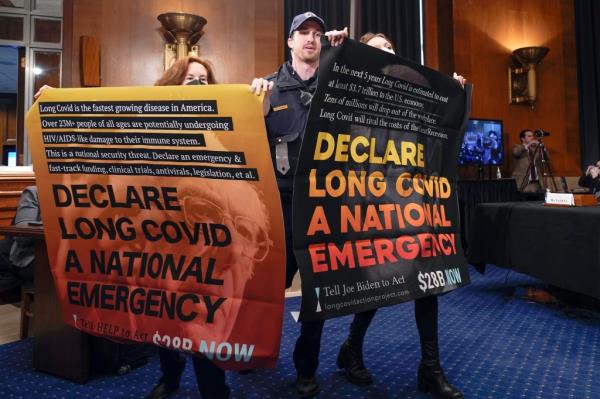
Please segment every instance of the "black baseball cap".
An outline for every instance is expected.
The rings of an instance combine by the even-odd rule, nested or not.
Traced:
[[[298,30],[301,25],[308,20],[313,20],[319,24],[324,34],[326,30],[325,24],[322,18],[321,18],[312,12],[309,11],[295,16],[290,27],[289,36],[291,37],[294,31]]]

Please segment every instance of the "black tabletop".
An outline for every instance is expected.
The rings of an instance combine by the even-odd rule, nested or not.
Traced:
[[[515,203],[490,203],[477,205],[467,254],[469,262],[475,265],[493,264],[531,275],[548,283],[565,289],[600,298],[600,207],[556,207],[546,206],[539,202],[519,202]]]
[[[485,180],[459,180],[457,183],[457,190],[459,203],[461,222],[461,234],[463,249],[467,249],[476,208],[477,204],[489,202],[509,202],[516,201],[518,197],[516,182],[514,178],[503,178],[505,179]]]

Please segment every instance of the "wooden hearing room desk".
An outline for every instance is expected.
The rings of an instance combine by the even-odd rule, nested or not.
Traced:
[[[48,373],[80,383],[86,382],[91,375],[91,349],[90,336],[64,323],[50,268],[47,253],[43,227],[31,226],[8,226],[0,228],[0,235],[8,235],[35,238],[34,283],[35,294],[33,328],[34,333],[33,344],[33,366],[36,370]]]

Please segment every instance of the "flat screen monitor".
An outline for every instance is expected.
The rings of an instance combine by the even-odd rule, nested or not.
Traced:
[[[481,119],[470,119],[463,138],[459,153],[459,165],[477,164],[478,165],[502,165],[504,156],[503,145],[503,125],[501,120]]]
[[[3,161],[4,159],[3,165],[8,166],[16,166],[16,162],[17,158],[16,149],[14,146],[4,146],[3,151]]]
[[[7,166],[11,167],[15,167],[17,158],[16,155],[16,151],[9,151],[7,155]]]

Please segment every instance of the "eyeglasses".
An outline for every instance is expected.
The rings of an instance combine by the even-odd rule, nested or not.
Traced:
[[[184,215],[185,220],[188,225],[193,225],[197,223],[220,224],[227,224],[237,232],[242,243],[242,254],[256,262],[261,262],[266,258],[273,243],[269,238],[267,231],[253,220],[245,216],[241,215],[233,216],[215,203],[205,198],[199,197],[186,196],[180,201]]]

